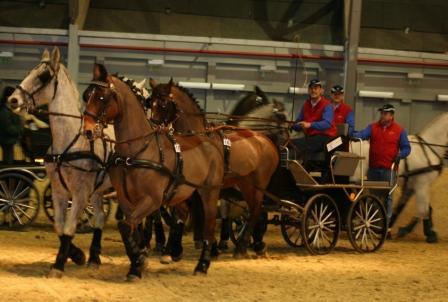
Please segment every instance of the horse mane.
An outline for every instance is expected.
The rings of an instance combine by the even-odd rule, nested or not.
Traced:
[[[202,107],[200,105],[196,98],[190,90],[184,87],[179,85],[180,84],[174,84],[174,86],[186,94],[193,102],[196,106],[200,113],[204,113],[204,111]]]
[[[122,76],[118,74],[114,74],[111,76],[113,76],[121,81],[127,85],[136,96],[141,103],[144,104],[145,104],[146,99],[144,96],[143,90],[137,87],[135,80],[132,79],[125,76]]]

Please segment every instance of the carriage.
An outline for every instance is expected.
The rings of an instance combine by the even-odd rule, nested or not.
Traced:
[[[281,166],[277,176],[281,181],[270,186],[265,198],[264,211],[271,214],[266,223],[280,226],[282,235],[287,244],[293,247],[304,247],[312,254],[325,254],[331,252],[335,247],[340,236],[340,231],[346,231],[348,239],[355,250],[361,253],[376,251],[382,246],[387,236],[388,230],[387,214],[384,205],[385,198],[397,189],[398,174],[393,172],[390,181],[373,181],[365,180],[363,176],[357,181],[348,180],[357,173],[364,176],[364,163],[365,159],[362,155],[362,141],[358,140],[360,150],[356,152],[334,151],[329,151],[311,155],[306,165],[295,158],[295,154],[289,147],[281,147]],[[246,215],[240,213],[232,218],[232,241],[236,240],[244,227]],[[243,207],[234,201],[230,201],[233,207]],[[330,143],[326,148],[335,148]]]
[[[28,140],[28,150],[32,155],[27,154],[31,159],[31,161],[16,161],[14,165],[6,165],[0,166],[0,228],[19,229],[31,225],[36,219],[42,206],[48,219],[53,222],[54,213],[50,183],[47,177],[43,158],[47,151],[51,143],[51,135],[49,129],[45,128],[34,131],[28,131],[27,142]],[[84,211],[78,224],[77,232],[89,232],[91,229],[93,214],[93,210],[90,204]],[[103,208],[108,218],[110,212],[113,195],[106,195],[103,201]],[[69,209],[71,204],[69,200]]]

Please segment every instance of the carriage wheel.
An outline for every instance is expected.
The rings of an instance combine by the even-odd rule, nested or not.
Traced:
[[[244,230],[247,226],[248,222],[248,215],[243,214],[240,216],[231,218],[231,227],[230,238],[233,244],[236,246],[239,238],[240,238]]]
[[[230,209],[230,213],[229,217],[231,222],[230,229],[230,239],[236,247],[238,240],[241,236],[248,223],[250,214],[248,206],[246,202],[243,203],[235,201],[230,201],[230,206],[236,209]],[[232,215],[235,211],[236,215]]]
[[[300,229],[301,223],[300,219],[293,217],[289,215],[282,215],[281,218],[281,232],[284,239],[286,243],[290,246],[295,248],[302,247],[303,247],[303,243]]]
[[[38,214],[40,203],[39,192],[31,179],[23,175],[16,173],[7,173],[0,175],[0,227],[18,228],[27,226],[34,222]]]
[[[369,195],[362,196],[356,201],[350,207],[347,219],[348,230],[348,236],[351,243],[355,250],[361,253],[374,252],[382,246],[386,238],[388,229],[386,211],[382,203],[376,196]]]
[[[81,214],[77,226],[77,233],[87,233],[93,231],[94,219],[94,211],[93,206],[89,203],[88,205]],[[54,221],[54,210],[51,193],[51,186],[48,186],[44,192],[44,210],[46,215],[52,223]],[[110,214],[111,209],[112,199],[103,199],[103,210],[105,214],[105,219],[104,217],[105,222],[106,222]],[[68,211],[70,210],[72,202],[69,199],[68,204]],[[110,190],[108,190],[104,193],[110,193]]]
[[[340,229],[340,217],[338,209],[335,203],[331,197],[325,194],[318,194],[313,196],[308,200],[304,209],[301,225],[301,233],[305,246],[310,253],[315,254],[326,254],[333,250],[337,242]]]

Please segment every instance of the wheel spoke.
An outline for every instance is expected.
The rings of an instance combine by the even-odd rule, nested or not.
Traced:
[[[17,202],[15,202],[14,205],[18,207],[22,207],[32,209],[36,209],[37,207],[24,204]]]
[[[322,231],[321,234],[322,234],[322,238],[326,240],[327,240],[327,241],[330,245],[330,247],[332,243],[332,239],[331,241],[330,239],[324,231]],[[331,229],[330,232],[332,232]]]
[[[19,216],[18,215],[16,211],[12,206],[11,209],[13,213],[13,214],[16,218],[18,220],[19,224],[23,225],[23,223]]]
[[[20,187],[21,188],[23,187],[22,183],[23,185],[23,182],[20,178],[16,186],[15,187],[13,194],[12,193],[13,198],[16,197],[16,194]]]
[[[0,181],[0,185],[2,189],[2,191],[6,194],[3,196],[7,199],[11,198],[11,193],[9,189],[8,187],[7,189],[6,183],[4,181]]]
[[[30,222],[32,219],[24,210],[19,207],[16,206],[15,208],[21,211],[29,220]]]
[[[31,187],[28,186],[26,187],[18,194],[16,195],[15,193],[13,196],[14,199],[18,199],[21,198],[27,194],[28,194],[29,190],[30,192]]]
[[[333,211],[330,211],[330,212],[321,222],[325,224],[325,223],[329,217],[331,217],[333,213]]]

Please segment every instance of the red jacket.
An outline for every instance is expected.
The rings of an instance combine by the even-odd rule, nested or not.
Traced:
[[[346,123],[347,116],[352,110],[351,106],[343,102],[342,102],[335,108],[334,115],[335,124],[341,124]]]
[[[302,120],[310,123],[315,122],[321,121],[323,119],[323,115],[324,109],[328,106],[332,106],[329,100],[322,96],[319,102],[313,107],[309,98],[306,100],[303,106],[303,118]],[[311,128],[305,129],[305,134],[312,136],[313,135],[325,135],[331,137],[336,136],[336,129],[333,117],[330,128],[323,130],[319,130]]]
[[[403,129],[397,123],[393,121],[389,126],[385,127],[378,122],[371,124],[370,148],[369,155],[369,166],[372,168],[379,168],[390,169],[393,162],[397,155],[398,155],[400,142],[400,136]]]

